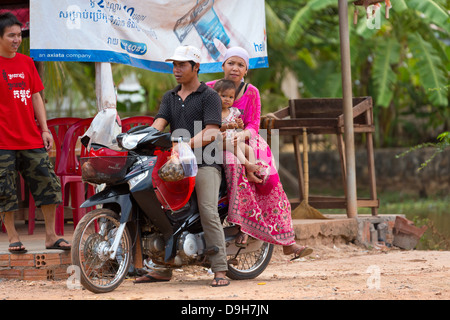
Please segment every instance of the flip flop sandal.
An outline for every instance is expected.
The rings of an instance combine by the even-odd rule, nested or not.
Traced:
[[[69,244],[69,242],[62,238],[58,239],[52,246],[46,247],[46,249],[50,249],[65,250],[71,250],[71,247],[69,246],[60,246],[60,243],[63,242],[67,244]]]
[[[141,280],[136,279],[136,280],[132,282],[136,284],[146,283],[163,282],[167,282],[171,280],[169,279],[158,279],[148,274],[144,275],[140,278],[145,278]]]
[[[23,245],[19,240],[19,242],[11,243],[8,250],[11,253],[18,254],[22,254],[27,252],[28,251],[24,248],[23,247],[22,249]],[[16,247],[22,248],[20,249],[12,249]]]
[[[216,281],[216,284],[211,284],[211,287],[224,287],[229,285],[230,283],[230,281],[224,278],[214,278],[214,281]],[[219,284],[219,281],[226,281],[226,283],[224,284]]]
[[[298,259],[306,256],[311,254],[313,251],[314,250],[305,246],[304,247],[297,249],[299,250],[294,251],[294,257],[289,261],[294,261]]]

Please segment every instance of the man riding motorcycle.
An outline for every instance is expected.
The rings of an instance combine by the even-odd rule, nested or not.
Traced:
[[[162,100],[159,111],[152,126],[162,132],[168,124],[172,133],[182,128],[189,133],[191,138],[189,144],[194,150],[201,147],[203,151],[205,146],[217,142],[213,141],[218,134],[221,123],[221,99],[215,91],[199,81],[198,76],[201,58],[200,50],[191,46],[180,46],[175,50],[174,55],[165,61],[173,61],[173,73],[179,85],[165,94]],[[228,269],[223,230],[217,209],[219,189],[221,182],[221,164],[215,163],[214,154],[208,154],[208,152],[202,152],[197,162],[199,166],[195,186],[202,226],[204,231],[207,248],[215,248],[216,253],[209,256],[211,268],[214,273],[214,279],[211,285],[215,287],[226,286],[231,282],[224,277]],[[136,283],[163,281],[169,281],[172,275],[171,269],[156,266],[147,274],[137,279]],[[196,125],[201,122],[201,132],[195,132]],[[195,152],[197,156],[200,152]]]

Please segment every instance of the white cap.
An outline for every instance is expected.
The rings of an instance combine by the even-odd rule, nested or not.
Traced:
[[[201,61],[201,54],[200,50],[195,47],[186,45],[187,46],[180,46],[175,49],[173,56],[165,60],[166,62],[169,61],[193,61],[196,63],[200,63]]]

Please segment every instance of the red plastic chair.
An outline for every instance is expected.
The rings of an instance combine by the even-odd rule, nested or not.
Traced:
[[[67,188],[70,184],[71,205],[73,210],[73,218],[74,228],[85,213],[86,209],[81,209],[80,206],[85,200],[85,183],[82,182],[81,175],[81,167],[79,157],[83,157],[87,156],[87,149],[79,142],[79,138],[86,132],[94,118],[88,118],[76,122],[68,129],[62,144],[61,153],[58,165],[56,169],[56,174],[60,177],[63,200],[63,204],[68,203]],[[64,206],[62,205],[57,208],[55,228],[57,234],[64,235]],[[88,195],[93,195],[95,191],[93,186],[88,185]]]
[[[132,116],[132,117],[121,119],[122,125],[122,132],[126,132],[132,128],[139,125],[152,125],[154,121],[154,117],[148,116]]]
[[[82,118],[72,117],[63,117],[61,118],[56,118],[47,120],[47,125],[53,137],[54,141],[53,147],[51,152],[54,152],[55,160],[55,171],[58,166],[61,153],[62,144],[66,133],[71,125],[80,120]],[[30,192],[29,195],[28,233],[30,235],[34,234],[35,222],[35,202]],[[24,192],[25,188],[25,182],[21,176],[21,187],[23,200],[25,200],[25,196]]]

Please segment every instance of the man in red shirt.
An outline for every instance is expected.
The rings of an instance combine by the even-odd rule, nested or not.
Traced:
[[[43,213],[46,225],[46,232],[45,247],[51,249],[70,249],[70,245],[66,240],[58,238],[55,232],[55,214],[57,204],[61,202],[61,187],[47,153],[52,147],[53,139],[47,127],[46,110],[40,94],[44,87],[31,58],[17,52],[22,41],[21,34],[21,24],[13,14],[9,13],[0,14],[0,164],[0,212],[7,231],[10,244],[9,251],[15,253],[22,253],[26,251],[14,226],[14,213],[18,208],[18,200],[16,192],[17,173],[20,173],[28,185],[35,201],[36,207],[40,207]]]

